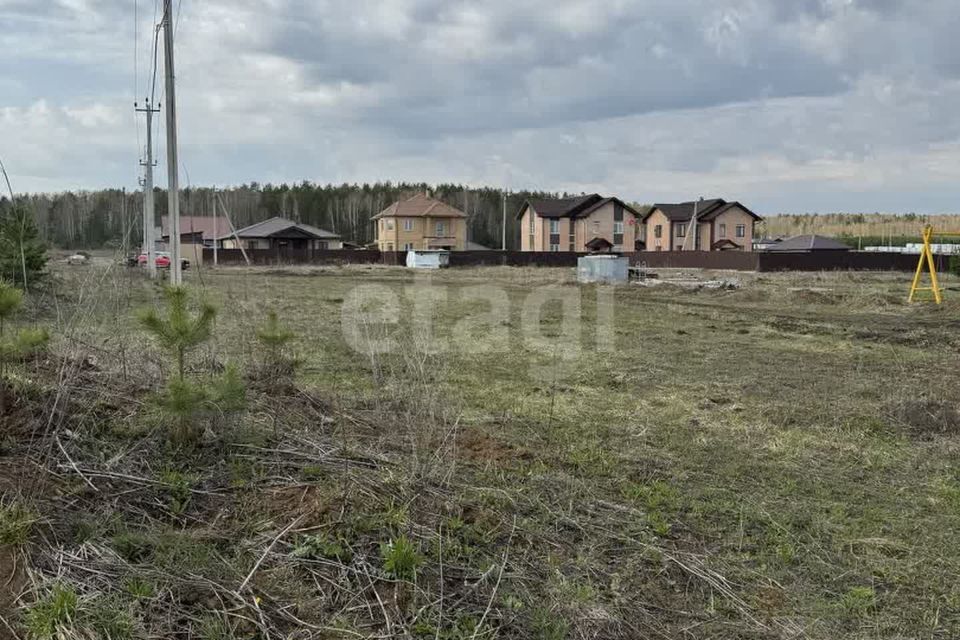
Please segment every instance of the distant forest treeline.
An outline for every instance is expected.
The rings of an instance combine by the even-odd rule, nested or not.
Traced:
[[[850,214],[838,213],[821,214],[812,213],[808,214],[786,214],[767,217],[758,231],[763,235],[770,237],[816,234],[834,237],[842,240],[853,247],[878,245],[902,246],[908,243],[921,241],[922,228],[926,223],[933,225],[935,232],[960,232],[960,216],[947,214],[927,215],[912,213],[903,214],[865,213]],[[947,242],[955,242],[956,240],[943,239]]]
[[[429,190],[433,196],[458,208],[468,215],[468,240],[494,248],[500,248],[503,203],[501,190],[450,184],[437,185],[398,183],[320,185],[305,182],[295,185],[253,184],[219,190],[235,225],[240,228],[274,216],[281,216],[339,233],[346,240],[364,244],[375,240],[371,218],[398,199]],[[54,246],[66,249],[88,249],[138,246],[141,236],[142,192],[126,192],[116,189],[18,196],[18,202],[29,204],[43,238]],[[213,216],[213,190],[209,188],[186,188],[181,193],[181,215]],[[566,194],[521,191],[509,194],[507,200],[507,234],[509,247],[516,248],[519,241],[519,222],[514,218],[527,197],[554,197]],[[155,189],[157,225],[167,211],[166,190]],[[10,205],[8,201],[0,199],[0,209]]]
[[[323,185],[304,182],[296,185],[251,184],[219,190],[238,229],[277,215],[337,232],[346,240],[364,244],[374,241],[372,217],[398,199],[425,191],[467,213],[469,241],[495,248],[500,247],[503,191],[492,188],[474,188],[456,184],[394,183]],[[118,189],[101,190],[18,196],[18,201],[29,205],[43,239],[53,246],[66,249],[131,248],[140,245],[142,192],[124,192]],[[960,231],[960,217],[952,215],[884,214],[787,214],[767,217],[758,230],[762,236],[785,236],[812,233],[842,238],[853,246],[890,243],[896,245],[919,240],[921,228],[927,221],[940,231]],[[509,248],[519,248],[519,223],[514,216],[528,197],[557,197],[571,194],[520,191],[509,194],[507,200],[507,236]],[[209,188],[188,188],[181,191],[181,215],[207,216],[213,214],[213,190]],[[156,189],[157,224],[167,211],[166,190]],[[8,200],[0,197],[0,214],[10,205]]]

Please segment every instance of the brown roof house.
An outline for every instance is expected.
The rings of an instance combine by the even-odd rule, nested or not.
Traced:
[[[614,251],[633,250],[638,228],[639,213],[629,205],[617,198],[592,194],[577,197],[560,199],[533,199],[526,201],[517,216],[521,223],[521,251],[560,251],[581,252],[589,249],[586,244],[596,239],[606,240]]]
[[[801,253],[824,252],[846,252],[852,248],[848,245],[829,237],[807,234],[792,237],[767,247],[766,251],[780,253]]]
[[[206,247],[212,247],[215,239],[231,232],[229,222],[224,216],[180,216],[180,229],[182,242],[192,242],[201,244]],[[169,216],[161,216],[161,237],[163,241],[169,241]]]
[[[645,246],[646,251],[679,251],[683,250],[710,251],[737,250],[742,251],[751,251],[753,247],[754,224],[763,219],[739,202],[728,202],[720,198],[672,204],[657,204],[644,216]],[[690,229],[696,216],[696,234]]]
[[[180,216],[180,255],[194,264],[202,264],[203,249],[212,247],[218,235],[230,233],[229,221],[225,217],[203,216]],[[170,250],[171,246],[169,216],[161,216],[160,240],[163,250]]]
[[[467,249],[467,214],[441,201],[422,193],[394,203],[372,218],[376,225],[377,247],[382,251],[440,250],[456,250],[461,251]]]
[[[268,250],[311,250],[342,249],[343,245],[342,239],[338,234],[309,225],[278,217],[274,217],[238,230],[235,235],[229,231],[216,239],[224,249],[238,248]]]

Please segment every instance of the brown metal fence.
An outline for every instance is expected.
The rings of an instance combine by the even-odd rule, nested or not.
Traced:
[[[461,251],[451,252],[449,264],[453,267],[491,266],[532,266],[555,267],[576,267],[578,258],[587,254],[572,252],[532,252],[510,251],[492,251]]]
[[[265,249],[245,250],[251,263],[255,265],[329,264],[377,264],[383,262],[383,256],[379,250],[363,250],[299,249],[280,248],[278,249]],[[240,249],[219,249],[217,258],[220,265],[242,265],[246,263],[243,253]],[[212,265],[214,260],[213,250],[204,248],[203,253],[203,261],[205,265]]]
[[[869,270],[912,271],[916,269],[919,256],[906,254],[830,251],[807,253],[745,252],[736,251],[726,252],[667,251],[663,252],[638,252],[626,254],[634,266],[643,264],[650,268],[679,268],[754,271],[796,271]],[[254,265],[325,264],[364,264],[405,265],[406,253],[402,251],[386,252],[375,250],[248,250],[247,254]],[[450,266],[455,267],[501,266],[575,267],[578,258],[587,254],[571,252],[470,251],[455,251],[450,253]],[[245,265],[243,253],[236,248],[218,251],[218,262],[223,265]],[[949,256],[935,256],[938,270],[946,270],[949,265]],[[213,249],[203,249],[203,263],[213,265]]]
[[[823,251],[807,253],[759,253],[759,271],[824,271],[839,270],[862,271],[904,271],[911,272],[916,269],[919,261],[919,255],[895,253],[865,252]],[[934,260],[938,270],[943,271],[949,267],[949,255],[936,255]]]
[[[758,271],[758,254],[751,252],[732,251],[726,252],[680,251],[647,252],[636,252],[631,255],[631,265],[638,265],[644,264],[650,268],[697,268],[727,270]]]

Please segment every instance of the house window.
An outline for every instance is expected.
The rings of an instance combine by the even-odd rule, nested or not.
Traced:
[[[560,220],[554,219],[549,220],[549,230],[550,234],[549,239],[550,251],[559,251],[560,240],[559,221]]]
[[[621,221],[614,221],[613,238],[613,244],[619,246],[623,244],[624,240],[624,223],[621,219]],[[622,219],[622,209],[620,212]]]
[[[569,227],[569,251],[573,253],[576,249],[575,228],[575,220],[571,219]]]
[[[736,237],[739,238],[744,238],[745,236],[745,225],[743,224],[740,224],[736,225]]]
[[[445,223],[441,221],[436,223],[436,237],[443,237],[445,234]]]
[[[721,238],[726,238],[726,225],[722,222],[719,226],[719,230],[718,237]]]
[[[675,236],[680,238],[685,237],[686,233],[686,224],[682,223],[677,223],[675,231]]]
[[[407,218],[408,219],[404,219],[404,230],[410,232],[408,231],[413,231],[414,223],[413,219]]]
[[[654,237],[658,239],[662,237],[663,233],[663,229],[662,225],[655,225],[654,230]]]
[[[392,219],[387,219],[385,222],[386,229],[389,230],[393,230],[394,226],[393,221]]]
[[[393,250],[393,245],[392,243],[388,243],[387,245],[387,249],[385,249],[389,252],[392,252]]]
[[[530,250],[534,249],[535,240],[535,236],[530,234],[529,239],[529,246]]]
[[[412,243],[405,243],[404,247],[404,251],[413,251],[414,249],[414,244]]]
[[[529,232],[531,236],[535,234],[535,217],[532,213],[528,212],[529,222]]]

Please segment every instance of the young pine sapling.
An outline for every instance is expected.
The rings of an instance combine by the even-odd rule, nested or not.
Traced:
[[[0,411],[6,411],[6,385],[8,373],[7,368],[8,363],[19,361],[44,348],[49,341],[49,335],[45,329],[22,329],[12,336],[8,335],[7,326],[9,322],[21,308],[23,300],[23,292],[12,285],[0,280]]]
[[[265,324],[257,332],[257,338],[264,352],[263,374],[277,385],[282,381],[289,381],[297,362],[287,354],[287,346],[295,337],[294,333],[281,325],[275,311],[270,311]]]
[[[176,428],[171,435],[175,442],[193,442],[199,435],[195,420],[208,398],[208,392],[201,384],[193,383],[186,378],[186,355],[211,337],[216,310],[212,305],[202,303],[197,314],[192,314],[188,308],[188,293],[184,287],[164,287],[164,296],[166,300],[167,314],[165,319],[152,309],[139,313],[139,320],[144,329],[150,333],[160,345],[171,353],[175,361],[176,376],[170,380],[160,404],[163,410],[176,418]]]

